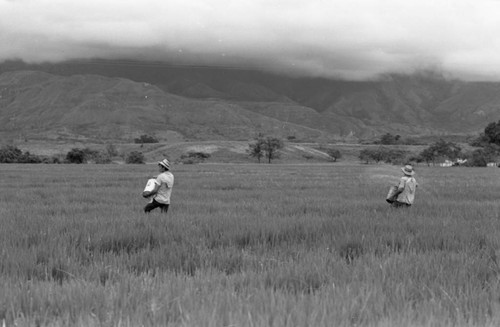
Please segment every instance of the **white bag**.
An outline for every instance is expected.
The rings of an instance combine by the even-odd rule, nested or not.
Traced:
[[[154,190],[155,186],[155,181],[156,179],[154,178],[152,178],[148,180],[143,192],[150,192]]]

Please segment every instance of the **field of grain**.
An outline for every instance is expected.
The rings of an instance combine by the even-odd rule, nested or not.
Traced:
[[[391,209],[384,200],[388,187],[401,176],[399,167],[383,165],[358,165],[207,164],[175,166],[173,170],[176,179],[171,208],[166,216],[157,211],[147,216],[142,211],[145,201],[140,194],[148,177],[158,173],[155,165],[0,165],[0,323],[10,326],[495,326],[500,325],[500,291],[498,258],[500,246],[500,182],[498,169],[417,167],[418,188],[415,205],[409,209]]]

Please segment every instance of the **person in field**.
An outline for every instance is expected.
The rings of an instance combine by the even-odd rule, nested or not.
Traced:
[[[415,197],[416,188],[419,186],[414,176],[415,172],[411,165],[406,165],[401,168],[404,175],[402,176],[392,197],[391,201],[391,206],[396,208],[403,207],[409,207],[413,204]]]
[[[142,196],[146,198],[151,198],[150,202],[144,207],[144,212],[149,213],[156,208],[160,208],[161,212],[167,214],[170,203],[170,199],[174,183],[174,175],[170,171],[170,162],[166,159],[161,160],[163,161],[158,162],[158,168],[160,173],[154,181],[154,188],[150,191],[143,191]]]

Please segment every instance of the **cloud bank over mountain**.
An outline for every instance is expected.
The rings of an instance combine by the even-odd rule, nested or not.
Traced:
[[[301,76],[334,77],[355,80],[373,79],[387,73],[409,73],[423,69],[437,70],[449,76],[469,80],[500,80],[500,21],[496,15],[500,10],[500,0],[463,0],[447,1],[425,0],[313,0],[309,1],[287,0],[194,1],[172,0],[109,0],[105,1],[91,0],[0,0],[0,61],[19,59],[33,63],[95,58],[157,61],[175,65],[193,65],[259,69]]]

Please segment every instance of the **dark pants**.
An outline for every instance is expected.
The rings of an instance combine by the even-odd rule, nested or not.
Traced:
[[[159,207],[162,210],[160,211],[166,214],[168,212],[169,204],[163,204],[158,202],[153,199],[153,201],[152,202],[147,204],[144,208],[144,212],[147,213],[151,213],[149,212]]]

